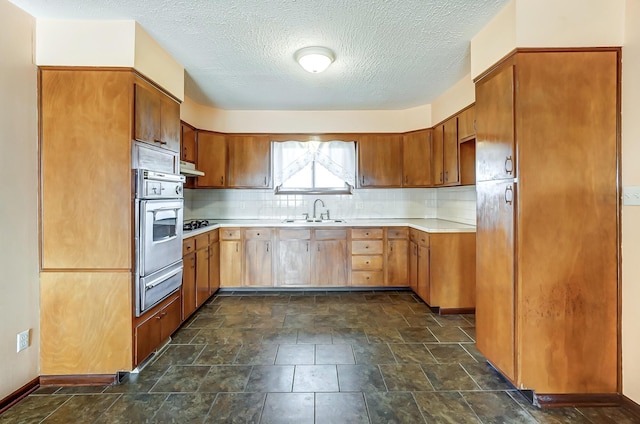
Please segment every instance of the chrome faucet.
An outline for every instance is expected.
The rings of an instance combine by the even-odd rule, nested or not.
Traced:
[[[316,210],[317,204],[319,201],[322,205],[322,207],[325,207],[325,205],[322,199],[317,199],[314,201],[313,208],[313,220],[316,220]]]

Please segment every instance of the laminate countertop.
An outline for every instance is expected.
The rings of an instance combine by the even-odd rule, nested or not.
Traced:
[[[404,218],[396,219],[375,219],[352,219],[341,222],[307,222],[301,221],[289,222],[279,219],[253,219],[223,220],[207,219],[211,222],[215,222],[215,224],[194,230],[182,232],[184,239],[198,235],[219,228],[237,227],[239,228],[260,227],[305,228],[366,227],[393,227],[404,226],[430,233],[467,233],[477,231],[475,226],[456,222],[439,219],[408,219]]]

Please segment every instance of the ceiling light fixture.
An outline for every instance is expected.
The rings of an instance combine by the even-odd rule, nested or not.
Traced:
[[[296,61],[307,71],[313,73],[317,73],[324,72],[335,59],[334,53],[330,49],[323,47],[315,46],[313,47],[308,47],[298,50],[295,54]]]

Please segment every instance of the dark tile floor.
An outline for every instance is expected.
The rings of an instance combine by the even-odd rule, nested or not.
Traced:
[[[351,292],[327,293],[226,293],[213,297],[174,336],[170,345],[138,374],[131,374],[121,385],[105,387],[43,387],[0,416],[0,423],[294,423],[625,423],[638,423],[638,419],[622,408],[572,408],[541,410],[533,407],[490,368],[474,346],[474,315],[437,316],[410,292]]]

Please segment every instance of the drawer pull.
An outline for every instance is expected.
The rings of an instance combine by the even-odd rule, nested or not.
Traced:
[[[370,264],[370,261],[368,261],[364,262],[368,265]]]

